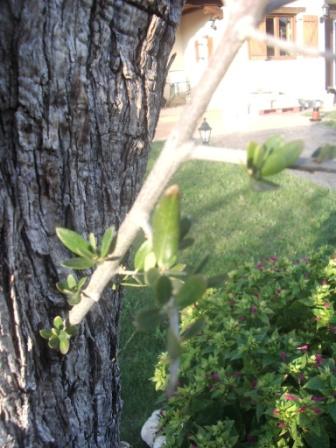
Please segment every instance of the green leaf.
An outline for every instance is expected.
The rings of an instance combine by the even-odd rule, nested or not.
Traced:
[[[317,163],[321,163],[326,161],[331,160],[336,158],[336,145],[326,144],[324,145],[319,147],[313,152],[312,157]]]
[[[155,209],[153,217],[153,248],[159,268],[168,269],[175,264],[177,257],[180,238],[180,191],[177,185],[173,185],[166,190]]]
[[[254,158],[256,149],[258,152],[259,145],[255,142],[251,142],[248,144],[247,151],[247,169],[249,174],[251,175],[255,175],[256,167],[254,164]]]
[[[51,330],[43,329],[42,328],[39,332],[40,336],[44,339],[48,340],[51,336],[52,334]]]
[[[331,403],[327,405],[327,409],[330,416],[334,422],[335,424],[336,422],[336,403]]]
[[[259,172],[261,168],[264,161],[266,151],[264,145],[260,145],[254,142],[251,142],[250,145],[253,145],[253,158],[252,167],[253,175]]]
[[[65,267],[76,270],[81,270],[88,269],[94,266],[96,262],[94,260],[90,260],[85,258],[72,258],[68,260],[67,260],[62,263],[62,266]]]
[[[156,308],[152,308],[150,309],[146,309],[141,311],[136,315],[134,323],[135,328],[139,331],[148,331],[153,329],[160,321],[161,316],[160,315],[160,310]]]
[[[67,324],[65,332],[66,330],[66,332],[70,337],[73,336],[77,335],[78,331],[78,325],[68,325]]]
[[[90,243],[84,239],[81,235],[71,230],[63,228],[56,228],[56,234],[63,244],[66,247],[72,252],[79,256],[88,258],[90,259],[94,255],[91,249]]]
[[[191,324],[182,332],[181,337],[182,340],[186,340],[196,335],[201,331],[204,326],[205,322],[203,318],[201,318],[195,321]]]
[[[73,289],[76,288],[77,284],[77,282],[75,278],[72,274],[69,274],[67,277],[66,282],[69,289]]]
[[[319,376],[316,376],[312,378],[303,386],[306,388],[313,390],[319,391],[323,391],[325,387],[325,383],[323,381]]]
[[[172,284],[169,278],[165,276],[160,276],[160,277],[157,282],[156,287],[156,297],[158,302],[161,306],[168,302],[172,295]]]
[[[148,254],[152,252],[152,247],[151,243],[147,240],[146,239],[141,245],[136,252],[134,259],[134,266],[137,271],[141,271],[144,269],[145,259]]]
[[[59,348],[59,340],[58,336],[53,335],[49,338],[48,345],[51,349],[58,350]]]
[[[101,241],[100,252],[100,256],[104,258],[112,251],[115,233],[115,228],[112,226],[105,230],[104,234]]]
[[[158,280],[160,276],[159,270],[156,268],[152,268],[145,273],[145,280],[146,284],[150,286],[155,287]]]
[[[82,277],[78,282],[77,289],[80,290],[82,289],[87,279],[87,277]]]
[[[147,254],[144,261],[144,271],[147,272],[156,266],[156,258],[154,252],[151,252]]]
[[[81,300],[81,294],[79,289],[78,291],[77,291],[73,293],[68,293],[67,296],[67,300],[69,305],[72,306],[77,305]]]
[[[168,355],[171,360],[173,360],[177,359],[180,355],[182,350],[181,351],[181,346],[179,341],[175,334],[173,333],[171,329],[168,330],[167,343],[167,349]]]
[[[207,279],[207,287],[209,288],[213,288],[222,287],[226,278],[226,274],[218,274],[218,275],[211,277]]]
[[[61,316],[56,316],[53,321],[53,327],[58,330],[61,330],[62,329],[64,324],[63,323],[63,318],[62,320]]]
[[[273,142],[273,147],[263,164],[260,172],[262,176],[270,176],[275,174],[294,164],[300,155],[303,149],[303,141],[295,141],[285,144],[280,138],[277,142]],[[265,145],[269,144],[266,141]]]
[[[177,293],[176,298],[176,302],[180,309],[182,309],[194,303],[202,297],[207,288],[207,284],[203,276],[199,275],[193,275],[195,276],[190,276]]]
[[[89,235],[89,240],[90,246],[93,252],[96,252],[97,246],[97,242],[96,238],[94,234],[90,232]]]
[[[308,447],[313,448],[329,448],[330,446],[330,442],[329,437],[327,433],[324,428],[321,427],[318,435],[315,431],[313,431],[303,433],[304,440],[305,440],[308,446]],[[317,427],[318,423],[317,424],[315,423],[314,427]]]
[[[60,281],[62,282],[57,282],[56,285],[57,290],[61,292],[62,293],[66,293],[64,292],[69,291],[68,286],[66,281]]]
[[[59,349],[60,353],[64,355],[68,353],[70,344],[69,341],[69,336],[66,332],[62,331],[59,336]]]

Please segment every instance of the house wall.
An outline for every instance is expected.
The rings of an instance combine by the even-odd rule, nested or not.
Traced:
[[[325,95],[325,64],[324,59],[298,56],[294,59],[281,60],[250,60],[248,43],[245,43],[237,55],[224,79],[214,95],[211,106],[228,112],[234,121],[244,115],[253,113],[264,109],[292,107],[298,106],[298,99],[323,99]],[[172,67],[167,82],[173,82],[173,78],[180,78],[189,81],[192,87],[196,85],[208,63],[207,57],[197,60],[195,48],[196,42],[203,42],[208,36],[212,38],[214,49],[223,31],[224,20],[216,21],[216,31],[211,27],[211,23],[201,10],[183,16],[177,36],[174,50],[178,55]],[[294,7],[304,7],[305,11],[296,15],[296,37],[299,44],[303,43],[303,21],[304,15],[322,16],[322,5],[325,0],[299,0],[289,6]],[[318,32],[319,40],[318,46],[322,50],[325,44],[324,35],[324,23],[319,21],[319,28]]]

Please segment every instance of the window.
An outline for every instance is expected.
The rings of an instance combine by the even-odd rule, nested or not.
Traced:
[[[290,41],[295,40],[295,15],[285,14],[275,14],[266,17],[259,27],[259,31],[265,32],[279,39]],[[262,42],[257,42],[253,40],[249,40],[249,51],[251,59],[285,59],[294,58],[295,56],[290,54],[286,51],[281,49],[271,47]]]
[[[212,54],[213,50],[213,41],[212,37],[208,36],[204,36],[204,37],[200,39],[195,41],[195,56],[196,62],[204,61],[207,62]]]
[[[283,15],[281,16],[272,16],[266,17],[266,32],[271,35],[281,40],[294,41],[294,29],[295,25],[294,16]],[[284,50],[271,47],[267,47],[266,51],[267,53],[267,58],[279,58],[290,57],[290,54]]]

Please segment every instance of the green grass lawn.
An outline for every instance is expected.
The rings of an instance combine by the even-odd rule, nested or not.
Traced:
[[[179,184],[183,193],[182,204],[182,213],[193,217],[192,235],[196,240],[196,244],[183,253],[184,260],[195,265],[208,253],[211,257],[206,269],[206,274],[213,275],[231,270],[238,266],[242,261],[253,260],[257,261],[273,255],[284,255],[295,258],[326,244],[336,245],[336,192],[332,192],[295,177],[288,172],[275,177],[275,181],[281,183],[282,188],[276,191],[264,193],[255,193],[250,189],[247,175],[242,167],[195,161],[184,165],[172,181]],[[157,357],[164,347],[165,337],[163,330],[157,329],[151,334],[138,334],[121,355],[122,393],[124,404],[122,423],[122,439],[131,443],[133,448],[145,447],[140,438],[140,430],[143,423],[155,408],[160,407],[154,402],[157,398],[150,380]],[[147,290],[130,289],[125,293],[121,326],[121,348],[133,331],[132,324],[133,316],[137,310],[149,305],[152,299]],[[152,152],[151,164],[160,149],[160,145],[156,144]]]
[[[324,114],[323,113],[322,120],[323,118],[323,123],[333,128],[336,128],[336,111],[330,111],[332,112],[328,112]]]

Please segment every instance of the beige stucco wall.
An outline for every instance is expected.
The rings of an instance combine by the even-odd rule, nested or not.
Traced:
[[[288,103],[288,107],[294,106],[298,98],[321,98],[325,96],[325,64],[323,58],[311,58],[299,56],[291,60],[250,60],[248,50],[248,43],[243,46],[233,62],[225,78],[214,95],[211,106],[217,108],[229,111],[230,116],[236,120],[239,116],[253,112],[255,108],[262,108],[262,94],[256,95],[255,92],[267,92],[276,97],[278,101]],[[216,22],[216,30],[212,29],[211,24],[201,10],[183,16],[176,40],[175,49],[178,55],[171,69],[169,80],[178,77],[187,79],[192,87],[196,85],[207,65],[207,61],[196,61],[195,41],[211,35],[215,46],[219,40],[223,30],[224,20]],[[302,43],[303,33],[303,15],[314,15],[321,17],[323,0],[299,0],[289,5],[293,7],[305,7],[305,11],[296,15],[296,34],[298,43]],[[319,49],[324,49],[324,24],[319,22]],[[263,100],[267,97],[265,93]]]

